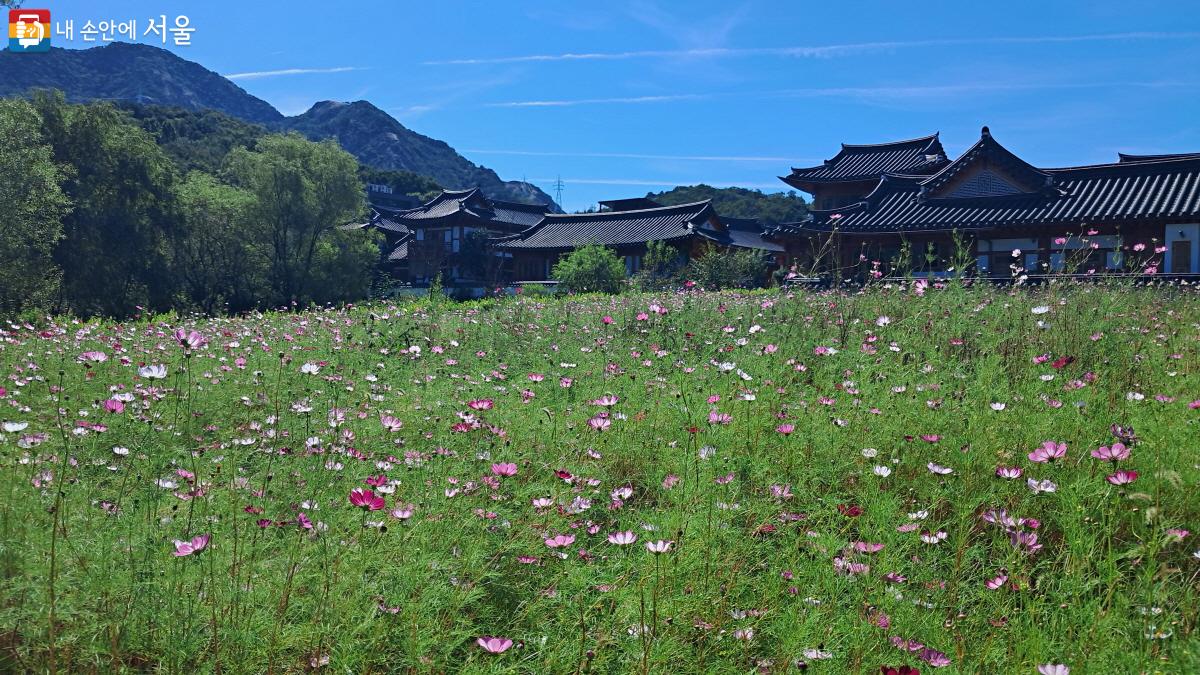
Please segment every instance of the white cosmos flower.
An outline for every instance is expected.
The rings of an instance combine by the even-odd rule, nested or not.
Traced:
[[[1002,411],[1006,409],[1006,404],[1001,402],[994,402],[990,404],[991,409],[995,411]]]
[[[861,452],[862,456],[869,459],[876,457],[878,453],[877,449],[873,448],[864,448]]]
[[[886,466],[881,465],[877,465],[873,467],[873,471],[877,476],[881,477],[885,477],[889,476],[892,472],[891,468]]]
[[[16,433],[25,430],[28,426],[28,422],[13,422],[7,421],[3,423],[3,430],[8,433]]]
[[[1042,305],[1032,308],[1031,312],[1036,315],[1040,315],[1048,313],[1050,310],[1049,306]]]
[[[147,379],[164,379],[167,375],[167,369],[165,365],[157,364],[153,364],[144,366],[137,369],[140,376]]]
[[[311,362],[307,362],[301,366],[300,371],[305,374],[318,374],[320,370],[320,366]]]

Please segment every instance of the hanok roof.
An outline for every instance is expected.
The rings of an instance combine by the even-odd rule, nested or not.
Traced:
[[[730,247],[749,248],[775,252],[782,252],[786,249],[780,244],[764,239],[766,232],[760,222],[754,219],[739,219],[722,217],[722,221],[726,227],[722,230],[715,230],[709,227],[698,228],[697,232],[701,236],[723,246]]]
[[[963,230],[977,230],[1026,225],[1057,224],[1072,226],[1110,222],[1139,222],[1200,217],[1200,153],[1088,166],[1040,169],[1028,165],[994,141],[986,129],[980,141],[955,162],[932,176],[886,174],[862,201],[842,208],[810,211],[810,220],[780,226],[778,232],[830,231],[870,233]]]
[[[1118,153],[1119,161],[1123,163],[1127,162],[1184,158],[1189,157],[1195,157],[1200,156],[1200,153],[1155,154],[1146,154],[1142,155],[1136,154]]]
[[[507,250],[564,250],[593,243],[615,247],[645,244],[651,241],[672,241],[690,237],[701,237],[720,245],[775,251],[783,250],[781,245],[763,240],[763,228],[754,220],[722,219],[714,210],[709,200],[685,204],[639,209],[578,214],[549,214],[535,226],[522,233],[494,240],[499,248]]]
[[[390,220],[407,228],[432,227],[459,224],[507,232],[516,232],[536,224],[546,212],[546,206],[513,203],[489,199],[478,189],[455,191],[444,191],[432,200],[417,208],[392,212]]]
[[[548,214],[534,227],[499,243],[500,247],[508,249],[567,249],[592,243],[610,246],[632,245],[655,241],[669,241],[694,235],[697,228],[717,218],[710,202],[706,200],[682,205],[633,210],[575,214]]]
[[[646,197],[631,198],[604,200],[598,202],[602,210],[617,211],[623,211],[643,209],[658,208],[664,205]]]
[[[839,182],[858,182],[878,179],[884,173],[930,174],[946,165],[948,160],[939,139],[939,134],[929,136],[913,139],[879,144],[857,145],[842,144],[841,150],[832,158],[817,166],[802,168],[792,168],[790,176],[780,177],[786,184],[811,193],[817,185]]]

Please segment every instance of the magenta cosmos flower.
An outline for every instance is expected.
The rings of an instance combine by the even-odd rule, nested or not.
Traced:
[[[554,537],[546,539],[545,542],[546,546],[553,548],[561,548],[569,546],[574,543],[575,539],[574,535],[559,534]]]
[[[1120,470],[1106,477],[1106,479],[1110,484],[1119,486],[1129,484],[1133,482],[1137,479],[1138,475],[1137,471],[1125,470]]]
[[[1044,463],[1065,457],[1068,446],[1064,443],[1057,443],[1054,441],[1046,441],[1027,456],[1034,463]]]
[[[466,405],[475,410],[489,410],[493,408],[494,403],[492,399],[480,399],[469,401]]]
[[[205,534],[194,537],[189,541],[174,540],[175,551],[172,554],[177,557],[182,557],[191,555],[207,548],[212,534]]]
[[[491,465],[491,471],[495,476],[510,477],[516,475],[518,471],[518,466],[514,463],[496,463]]]
[[[493,636],[483,636],[476,639],[476,644],[487,653],[498,654],[505,652],[512,647],[513,643],[511,639]]]
[[[604,431],[611,427],[611,420],[605,417],[598,417],[589,418],[588,423],[591,428],[597,431]]]
[[[999,466],[996,470],[996,476],[1007,479],[1014,479],[1019,478],[1022,474],[1022,470],[1018,467]]]
[[[350,492],[348,499],[352,505],[370,511],[382,510],[385,506],[385,500],[369,489],[356,488]]]

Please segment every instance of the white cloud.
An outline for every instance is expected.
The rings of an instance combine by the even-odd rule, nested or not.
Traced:
[[[272,77],[311,74],[318,74],[337,73],[364,70],[366,68],[354,67],[332,67],[330,68],[295,68],[265,71],[256,71],[228,74],[224,75],[225,79],[236,80],[242,80],[259,79]]]
[[[423,65],[471,65],[568,61],[604,61],[649,58],[686,58],[705,57],[716,58],[761,56],[825,58],[892,50],[963,46],[1076,43],[1093,42],[1144,41],[1196,39],[1200,37],[1200,32],[1125,32],[1069,36],[1048,36],[932,39],[927,40],[872,42],[809,46],[734,48],[719,47],[664,50],[636,50],[616,52],[574,52],[426,61]]]
[[[1002,92],[1079,89],[1162,88],[1197,88],[1200,83],[1177,81],[1134,81],[1081,83],[1077,82],[1011,82],[986,81],[960,84],[930,85],[801,88],[734,92],[599,98],[513,101],[482,104],[486,107],[514,108],[535,107],[563,107],[604,104],[638,104],[737,97],[744,98],[850,98],[877,100],[924,100],[943,99],[970,94]]]
[[[562,183],[569,184],[604,185],[630,185],[660,187],[668,187],[703,184],[715,187],[738,187],[752,189],[771,189],[781,191],[791,189],[780,182],[771,183],[757,182],[719,181],[690,179],[686,180],[661,180],[634,178],[562,178]],[[558,178],[533,178],[527,182],[549,184],[556,182]]]
[[[791,162],[818,162],[822,159],[779,157],[781,156],[730,156],[708,155],[673,155],[603,152],[526,151],[522,150],[465,149],[463,153],[523,156],[566,157],[610,158],[623,159],[669,160],[682,161],[750,162],[768,162],[772,163]]]
[[[687,100],[700,100],[708,97],[707,95],[695,94],[677,94],[675,95],[653,95],[630,97],[595,98],[581,99],[535,100],[499,102],[485,104],[486,107],[565,107],[582,105],[605,104],[631,104],[669,102]]]

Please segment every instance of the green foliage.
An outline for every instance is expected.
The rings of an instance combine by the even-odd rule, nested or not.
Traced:
[[[62,237],[62,218],[69,212],[69,202],[61,187],[65,173],[53,160],[52,149],[43,142],[40,116],[30,103],[18,100],[0,100],[0,314],[10,315],[26,310],[48,307],[58,292],[61,272],[52,259],[55,246]]]
[[[437,182],[426,176],[408,171],[379,169],[370,167],[366,165],[360,165],[358,173],[362,181],[366,183],[386,185],[392,188],[393,194],[409,196],[423,202],[431,199],[441,192],[442,188]]]
[[[880,665],[918,667],[923,674],[1035,674],[1039,664],[1067,663],[1073,673],[1199,673],[1196,443],[1200,288],[1104,283],[1012,289],[950,281],[915,294],[911,281],[852,292],[695,292],[552,298],[532,297],[460,304],[434,297],[360,307],[211,319],[172,316],[84,325],[57,316],[47,332],[6,326],[0,364],[7,395],[0,446],[0,673],[630,673],[713,674],[776,673],[880,673]],[[1126,428],[1128,458],[1106,462],[1090,452],[1114,445],[1113,423]],[[186,351],[168,336],[177,328],[207,336],[210,345]],[[1067,446],[1065,457],[1042,463],[1028,457],[1048,439]],[[384,500],[376,512],[353,505],[350,491],[366,488]],[[481,636],[504,636],[515,644],[500,655],[475,646]],[[210,534],[204,550],[176,558],[176,544]],[[1139,473],[1132,484],[1113,486],[1105,478],[1120,469]],[[141,362],[163,365],[164,380],[139,374]],[[897,649],[891,638],[927,645],[928,650]],[[607,537],[628,530],[637,540],[621,546]],[[1014,481],[997,476],[998,465],[1023,471]],[[674,542],[661,556],[644,546],[658,540]],[[1035,357],[1076,357],[1058,368]],[[574,540],[554,549],[545,541],[561,534]],[[79,363],[92,350],[109,356]]]
[[[808,211],[807,202],[794,191],[767,194],[761,191],[742,188],[717,188],[702,184],[694,186],[681,186],[665,192],[646,194],[648,198],[665,205],[675,205],[711,199],[717,212],[726,217],[757,219],[767,225],[798,221],[804,218]]]
[[[765,285],[768,278],[768,265],[761,251],[739,248],[721,252],[714,247],[708,247],[704,253],[696,257],[689,263],[685,275],[701,287],[708,290],[736,288],[753,288]]]
[[[347,245],[333,244],[334,229],[364,217],[365,201],[354,158],[332,141],[311,142],[296,134],[264,136],[253,151],[235,147],[227,159],[228,172],[234,184],[254,195],[249,217],[251,236],[262,246],[269,264],[268,278],[274,304],[299,303],[328,299],[333,290],[318,288],[318,279],[330,277],[331,272],[319,267],[335,263],[349,265],[353,273],[364,277],[356,286],[365,289],[369,284],[371,267],[378,254],[378,247],[368,255],[366,247],[350,245],[349,240],[370,236],[362,231],[348,232],[337,240]]]
[[[215,177],[198,171],[190,173],[176,188],[182,227],[175,237],[174,264],[185,306],[194,306],[210,314],[223,310],[237,312],[258,306],[267,282],[268,260],[261,243],[249,235],[255,230],[249,220],[255,197],[248,191],[221,183]]]
[[[566,291],[573,293],[597,292],[606,293],[619,293],[624,283],[625,265],[613,250],[598,244],[590,244],[575,250],[558,261],[552,271],[553,278],[559,281]]]
[[[54,161],[74,167],[64,183],[64,191],[76,207],[63,219],[64,238],[55,251],[55,262],[64,272],[60,305],[81,314],[126,316],[136,311],[138,306],[169,307],[173,282],[168,266],[169,236],[175,217],[172,198],[176,176],[174,166],[147,132],[131,124],[109,104],[67,105],[61,94],[40,92],[33,99],[41,117],[43,137],[53,149]]]
[[[641,290],[658,290],[669,286],[678,281],[680,271],[685,267],[685,260],[680,250],[661,241],[652,241],[647,244],[647,249],[642,259],[642,266],[634,278],[634,284]]]
[[[266,128],[213,110],[193,111],[173,107],[120,103],[119,108],[127,113],[134,122],[153,136],[160,147],[175,162],[181,173],[197,170],[215,174],[222,168],[225,157],[235,147],[252,148],[257,140],[268,133]]]

